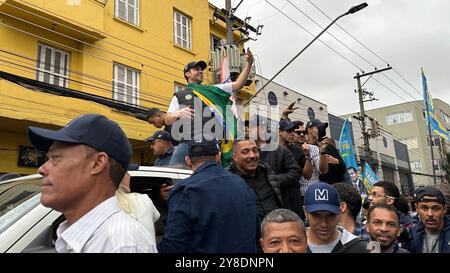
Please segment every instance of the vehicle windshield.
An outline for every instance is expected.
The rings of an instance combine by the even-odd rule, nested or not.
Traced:
[[[0,183],[0,234],[9,226],[15,222],[40,203],[39,192],[40,194],[40,187],[42,183],[42,178],[39,177],[31,179],[24,179],[8,182]]]

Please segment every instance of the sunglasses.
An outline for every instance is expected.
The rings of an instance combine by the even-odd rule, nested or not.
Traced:
[[[307,135],[307,131],[305,130],[301,131],[297,131],[295,132],[299,135],[303,135],[301,134],[306,135]]]

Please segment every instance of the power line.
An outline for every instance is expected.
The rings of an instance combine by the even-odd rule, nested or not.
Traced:
[[[140,92],[139,96],[139,100],[152,103],[161,105],[166,107],[170,99],[156,95],[155,97],[146,94],[147,91],[141,89],[137,90]],[[106,93],[110,95],[116,94],[125,96],[129,95],[125,91],[121,92],[118,90],[114,90],[105,88],[95,85],[91,84],[81,81],[76,80],[72,78],[65,78],[69,81],[79,84],[87,86],[91,89],[95,89],[99,92]],[[20,70],[33,75],[35,75],[34,71],[35,72],[47,73],[30,67],[16,63],[5,60],[0,58],[0,61],[27,69],[28,70]],[[135,106],[134,104],[130,104],[126,102],[122,102],[131,106]],[[11,59],[5,56],[1,56],[1,57]],[[145,98],[153,98],[151,100]],[[109,98],[107,97],[101,96],[104,98]],[[109,84],[108,87],[112,87]],[[10,65],[6,67],[11,67]],[[7,65],[2,64],[5,66]],[[144,92],[144,94],[141,93]],[[18,60],[13,60],[16,61]]]
[[[48,18],[32,12],[10,4],[8,3],[3,3],[12,7],[28,13],[36,16],[47,21],[63,26],[67,28],[83,34],[92,38],[97,39],[97,37],[91,34],[78,29],[72,27],[66,24],[52,20]],[[101,33],[109,37],[110,37],[127,44],[153,54],[162,58],[167,59],[175,63],[179,64],[183,67],[186,65],[175,60],[162,55],[130,42],[117,37],[111,34],[105,33]],[[19,0],[22,2],[27,4],[44,10],[48,13],[56,16],[61,17],[70,22],[75,22],[74,20],[60,15],[53,12],[49,10],[39,6],[39,7],[33,4],[23,0]],[[127,49],[101,39],[101,42],[115,46],[130,52],[134,52]]]
[[[302,29],[309,34],[314,37],[315,35],[302,26],[285,13],[271,3],[267,0],[264,1],[273,7],[273,8],[277,10],[287,18],[290,20]],[[318,39],[321,43],[338,55],[358,69],[362,72],[364,70],[361,68],[357,65],[341,54],[324,42],[322,40]]]
[[[90,86],[108,91],[106,93],[110,94],[112,90],[111,81],[96,77],[92,75],[80,72],[80,71],[68,69],[69,73],[72,73],[80,77],[84,77],[94,79],[92,80],[82,79],[87,82],[92,82],[97,81],[94,83],[102,84],[100,85],[108,87],[106,88],[102,88],[95,84],[87,84],[83,82],[77,81],[68,77],[63,77],[68,80],[76,82],[81,84]],[[44,62],[18,54],[7,51],[0,48],[0,53],[4,53],[27,60],[28,61],[33,62],[33,64],[29,64],[6,56],[2,56],[20,63],[34,66],[35,63],[39,63],[41,64],[48,65],[53,68],[57,65],[47,64]],[[159,98],[166,103],[170,102],[170,97],[163,96],[159,95],[155,92],[147,91],[141,88],[139,89],[146,97],[154,99],[154,97]],[[38,69],[34,68],[27,67],[27,68],[35,71],[39,71]],[[150,95],[145,93],[153,93]],[[148,102],[152,102],[151,100],[147,100]],[[125,94],[119,93],[123,95]]]
[[[344,43],[339,39],[333,35],[333,34],[328,31],[327,32],[328,34],[341,44],[346,48],[352,52],[363,60],[368,64],[373,67],[376,68],[376,66],[370,62],[365,58]],[[286,1],[294,7],[294,8],[300,12],[316,25],[323,30],[324,29],[320,24],[299,8],[294,4],[288,0]]]
[[[62,113],[52,111],[50,110],[57,109],[62,110],[74,113],[79,115],[84,114],[86,114],[86,112],[72,108],[42,103],[43,102],[36,102],[32,100],[27,100],[27,99],[10,96],[4,94],[0,94],[1,97],[4,97],[18,100],[23,102],[47,106],[49,107],[48,110],[41,110],[37,108],[29,109],[27,109],[27,111],[34,112],[38,112],[43,113],[45,117],[53,119],[55,117],[56,117]],[[122,122],[120,123],[126,125],[135,129],[134,133],[135,132],[142,132],[142,127],[138,124],[126,122]],[[17,105],[12,104],[2,103],[2,107],[4,105],[9,106],[13,106],[17,107]],[[70,118],[74,118],[71,115],[63,114],[65,116]],[[57,117],[61,120],[65,120],[59,117]]]
[[[44,27],[34,23],[18,17],[8,14],[4,12],[0,11],[0,14],[2,14],[15,19],[29,24],[42,29],[50,32],[78,42],[92,47],[108,53],[115,56],[122,58],[129,61],[134,62],[140,65],[144,65],[150,68],[178,78],[182,78],[181,76],[177,75],[164,71],[142,62],[137,61],[128,57],[118,54],[103,48],[86,42],[84,41],[70,36]],[[98,56],[99,58],[103,58],[95,54],[83,51],[77,50],[80,52],[91,55],[92,56]],[[147,58],[146,56],[137,54],[138,53],[133,53],[141,57]],[[156,61],[159,63],[163,64],[162,62]],[[167,65],[170,67],[174,68],[173,66]],[[176,69],[178,70],[178,68],[175,68]],[[54,42],[53,39],[52,42]]]
[[[90,84],[70,78],[67,78],[67,80],[84,85],[97,89],[101,92],[107,93],[110,94],[117,94],[125,96],[128,95],[125,91],[121,92],[117,90],[113,91],[110,89],[103,88],[95,85]],[[145,99],[145,97],[152,97],[154,96],[140,94],[139,99],[143,101],[161,105],[162,106],[166,106],[169,101],[169,100],[162,102],[155,101],[154,99],[158,99],[157,95],[156,98],[152,98],[153,100],[148,100],[150,99]],[[27,71],[23,70],[19,70],[35,75],[32,71],[37,72],[41,72],[34,68],[28,67],[23,65],[5,60],[0,58],[0,61],[27,69]],[[131,106],[135,106],[134,104],[130,104],[126,102],[123,103],[128,104]],[[3,66],[6,66],[11,68],[13,67],[9,66],[3,64]],[[144,90],[139,89],[140,92]],[[108,97],[104,97],[102,98],[106,98]]]
[[[388,62],[368,47],[357,38],[337,23],[335,24],[353,39],[371,53],[386,64],[387,65],[389,65],[389,62]],[[401,73],[393,67],[393,71],[403,79],[408,85],[420,95],[421,95],[421,92],[415,87],[404,77],[403,77]],[[307,0],[308,2],[324,15],[330,20],[334,20],[329,16],[316,5],[310,0]]]

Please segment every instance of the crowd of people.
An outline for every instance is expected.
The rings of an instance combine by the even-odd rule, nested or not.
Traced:
[[[157,201],[144,194],[131,192],[128,171],[139,167],[130,163],[132,152],[131,146],[125,134],[118,124],[102,115],[92,114],[81,115],[58,131],[32,127],[28,130],[31,143],[41,150],[48,152],[48,161],[37,170],[43,177],[41,204],[63,213],[66,220],[57,228],[56,252],[166,252],[197,253],[361,253],[377,252],[386,253],[439,253],[450,252],[450,223],[445,196],[437,188],[429,186],[419,188],[414,195],[416,214],[404,209],[403,199],[396,185],[389,181],[378,181],[369,192],[354,168],[347,168],[332,140],[326,137],[325,131],[327,124],[315,119],[307,122],[289,120],[289,116],[295,109],[292,104],[284,110],[278,124],[277,139],[268,138],[268,128],[274,121],[259,115],[252,116],[247,124],[246,133],[232,142],[232,156],[228,165],[223,167],[221,155],[221,123],[217,121],[213,110],[200,118],[204,124],[213,120],[217,125],[214,136],[204,135],[198,128],[190,127],[175,138],[173,128],[178,120],[195,118],[195,98],[201,97],[197,91],[213,92],[228,97],[245,85],[253,60],[250,51],[246,55],[247,64],[235,82],[205,87],[201,85],[206,62],[201,61],[188,63],[183,71],[188,84],[186,89],[175,93],[168,110],[151,109],[146,118],[149,124],[161,129],[147,139],[156,158],[154,166],[181,165],[194,171],[190,177],[174,185],[161,184]],[[163,210],[156,203],[165,204]],[[163,227],[159,233],[158,221]],[[203,100],[204,108],[209,109]]]

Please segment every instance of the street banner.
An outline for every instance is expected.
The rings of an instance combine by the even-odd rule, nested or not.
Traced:
[[[339,152],[346,165],[347,168],[352,167],[356,168],[356,172],[358,172],[358,166],[355,155],[352,143],[351,135],[350,130],[350,125],[347,118],[345,121],[340,134],[339,143]]]
[[[366,188],[368,193],[370,193],[375,183],[379,181],[379,179],[375,173],[373,171],[367,162],[366,162],[364,166],[363,175],[363,181],[364,185]]]

